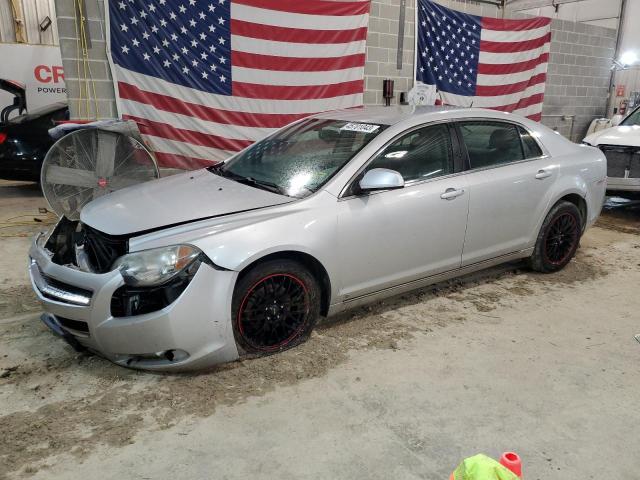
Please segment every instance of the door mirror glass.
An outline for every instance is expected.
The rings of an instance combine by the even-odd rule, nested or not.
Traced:
[[[392,189],[404,188],[404,180],[401,174],[396,171],[384,168],[375,168],[366,172],[364,176],[359,183],[360,190],[363,192]]]

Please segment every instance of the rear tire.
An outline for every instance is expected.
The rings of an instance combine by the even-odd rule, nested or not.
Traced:
[[[573,203],[566,201],[559,201],[551,210],[546,217],[538,235],[533,254],[530,258],[530,265],[533,270],[544,273],[550,273],[558,271],[565,267],[571,260],[577,250],[582,232],[582,217],[580,211]]]
[[[278,352],[294,347],[307,339],[319,317],[321,292],[318,282],[307,268],[295,261],[284,259],[278,259],[265,262],[254,267],[240,278],[234,291],[232,310],[234,333],[237,344],[247,353],[265,354]]]

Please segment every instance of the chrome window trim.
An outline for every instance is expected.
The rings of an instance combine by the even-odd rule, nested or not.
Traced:
[[[414,126],[399,133],[377,150],[352,176],[345,184],[341,190],[337,200],[357,198],[357,195],[346,195],[346,192],[353,182],[367,167],[371,162],[375,159],[390,145],[401,138],[423,128],[444,124],[452,124],[452,119],[438,120]],[[421,180],[416,179],[405,182],[405,188],[429,182],[456,176],[466,172],[462,171],[449,174],[429,179]],[[368,192],[368,196],[386,192],[390,190],[381,190],[374,192]],[[454,153],[452,150],[452,161],[454,161]],[[452,146],[454,141],[452,137],[451,142]]]
[[[358,197],[355,195],[346,195],[346,192],[356,177],[361,174],[372,161],[385,149],[394,142],[404,136],[422,128],[443,124],[455,124],[468,121],[483,121],[501,123],[518,126],[525,130],[534,140],[542,152],[541,156],[524,159],[503,164],[465,170],[442,176],[424,180],[413,180],[405,183],[405,188],[433,181],[448,179],[460,175],[484,171],[508,166],[550,158],[549,152],[546,148],[527,126],[516,120],[505,119],[486,117],[469,117],[467,118],[457,118],[433,121],[412,127],[400,133],[387,142],[370,157],[345,184],[338,197],[338,201],[345,199],[350,199]],[[370,195],[387,192],[389,190],[382,190],[380,191],[367,193]]]

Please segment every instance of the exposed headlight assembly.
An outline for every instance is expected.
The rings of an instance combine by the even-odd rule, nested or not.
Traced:
[[[124,279],[126,284],[137,287],[144,287],[161,285],[167,282],[191,265],[202,252],[195,247],[188,245],[174,245],[127,254],[119,258],[114,264],[114,269],[118,268]]]

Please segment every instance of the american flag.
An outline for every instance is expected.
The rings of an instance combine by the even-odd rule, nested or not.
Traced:
[[[516,113],[539,121],[541,116],[551,36],[550,29],[551,19],[540,17],[522,20],[510,20],[476,16],[449,9],[429,0],[418,0],[418,11],[416,80],[425,84],[436,85],[442,103],[453,105],[481,107]]]
[[[365,50],[369,7],[369,1],[297,0],[108,0],[110,60],[117,92],[119,113],[123,118],[136,121],[143,137],[163,166],[194,168],[222,160],[286,124],[317,112],[360,106],[363,102]]]

